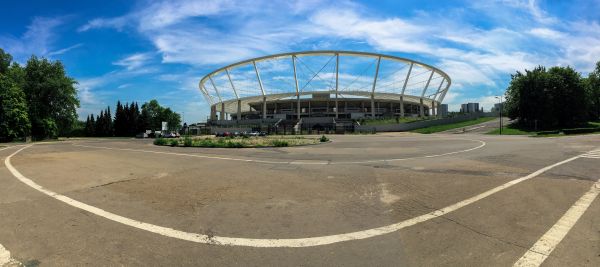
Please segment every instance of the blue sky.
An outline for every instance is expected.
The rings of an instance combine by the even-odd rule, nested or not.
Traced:
[[[488,110],[495,96],[502,93],[509,82],[511,73],[538,65],[569,65],[586,75],[600,58],[600,1],[514,1],[323,1],[315,0],[293,1],[108,1],[3,1],[0,19],[0,47],[12,54],[17,62],[23,63],[33,54],[64,62],[69,75],[77,79],[81,108],[77,111],[82,118],[109,105],[113,108],[117,100],[143,102],[154,98],[184,115],[187,122],[204,121],[210,109],[197,88],[198,80],[212,70],[236,61],[275,53],[321,49],[354,50],[376,52],[411,58],[439,67],[451,76],[453,84],[445,100],[455,111],[461,102],[478,101]]]

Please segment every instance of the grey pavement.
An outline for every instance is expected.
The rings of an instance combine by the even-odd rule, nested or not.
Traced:
[[[556,138],[531,138],[519,136],[494,136],[469,133],[424,135],[400,133],[371,135],[350,135],[330,136],[333,142],[314,146],[252,149],[221,149],[156,147],[148,140],[122,139],[84,139],[34,145],[13,156],[11,162],[19,172],[44,188],[106,211],[139,221],[191,233],[215,236],[261,239],[288,239],[327,236],[371,229],[405,221],[464,200],[555,163],[600,147],[600,135],[592,135]],[[11,257],[25,265],[58,266],[88,265],[95,266],[237,266],[512,266],[600,177],[600,159],[581,158],[556,167],[540,175],[441,216],[389,233],[358,240],[343,241],[327,245],[295,248],[268,248],[197,243],[156,234],[113,221],[54,199],[21,182],[11,174],[4,164],[0,165],[0,244],[11,252]],[[596,199],[546,261],[543,266],[600,266],[600,200]],[[0,151],[0,158],[4,159],[21,147],[11,147]]]

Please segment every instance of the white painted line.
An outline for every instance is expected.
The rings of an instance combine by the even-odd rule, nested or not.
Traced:
[[[540,266],[563,239],[585,212],[600,193],[600,180],[599,180],[591,186],[590,190],[574,203],[564,215],[514,264],[515,267],[534,266]]]
[[[102,149],[150,153],[171,155],[193,157],[221,160],[239,161],[272,164],[288,164],[311,165],[327,165],[350,164],[356,164],[380,162],[403,161],[417,159],[430,158],[450,155],[472,151],[484,147],[487,143],[481,140],[469,139],[450,139],[453,140],[466,140],[480,143],[478,146],[463,150],[431,155],[402,158],[358,161],[334,162],[318,160],[297,161],[299,160],[285,161],[257,160],[253,159],[212,156],[192,154],[169,152],[149,150],[119,148],[95,146],[72,144],[73,146]]]
[[[3,266],[11,264],[19,265],[20,267],[20,263],[12,258],[10,252],[4,247],[0,244],[0,266]]]
[[[391,233],[416,224],[436,218],[466,206],[526,180],[533,178],[555,167],[579,158],[579,155],[543,168],[536,171],[526,176],[511,181],[472,197],[438,210],[393,224],[376,228],[354,232],[324,236],[292,239],[263,239],[210,236],[202,234],[185,232],[166,227],[151,224],[124,217],[78,201],[44,188],[23,175],[11,164],[11,158],[18,153],[32,145],[29,145],[16,151],[5,159],[5,164],[7,168],[17,179],[31,187],[53,198],[72,206],[113,221],[136,228],[165,236],[199,243],[221,245],[243,246],[256,247],[307,247],[324,245],[347,241],[364,239]]]

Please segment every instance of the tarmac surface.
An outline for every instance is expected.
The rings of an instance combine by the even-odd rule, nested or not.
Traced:
[[[157,147],[149,140],[123,139],[76,139],[68,141],[0,147],[0,266],[68,266],[81,265],[104,266],[323,266],[511,266],[531,250],[545,258],[540,262],[530,261],[532,266],[600,266],[600,200],[586,196],[596,193],[600,176],[600,156],[577,157],[600,148],[600,134],[555,138],[536,138],[517,136],[496,136],[467,133],[422,135],[402,133],[371,135],[330,135],[332,142],[313,146],[278,148],[219,149]],[[543,239],[557,225],[564,238]],[[536,251],[541,240],[552,246],[550,251]],[[574,206],[580,217],[567,216]]]

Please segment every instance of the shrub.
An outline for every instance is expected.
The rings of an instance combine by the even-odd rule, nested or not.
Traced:
[[[286,141],[282,140],[273,140],[272,143],[273,146],[278,147],[286,147],[290,144]]]
[[[177,146],[178,146],[179,142],[177,139],[174,139],[170,140],[170,146],[174,147]]]
[[[563,133],[568,135],[569,134],[589,133],[597,132],[600,131],[600,128],[598,127],[595,127],[591,128],[577,128],[567,129],[563,129]]]
[[[241,148],[245,146],[240,142],[234,141],[230,141],[226,143],[226,147],[231,148]]]
[[[319,142],[327,142],[330,140],[324,135],[322,135],[319,140],[321,141]]]
[[[186,136],[183,141],[184,146],[187,147],[191,147],[193,142],[192,138],[191,138],[188,136]]]
[[[537,135],[543,135],[558,134],[561,132],[557,130],[552,130],[554,131],[543,131],[537,132]]]
[[[154,145],[165,145],[167,144],[167,140],[163,138],[156,138],[154,141]]]

